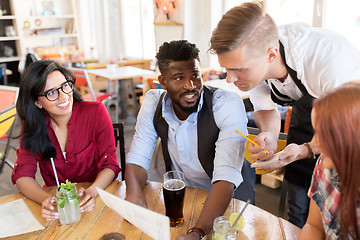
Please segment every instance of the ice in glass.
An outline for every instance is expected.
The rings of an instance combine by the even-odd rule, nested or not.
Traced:
[[[66,181],[66,184],[62,183],[60,187],[58,188],[56,201],[57,203],[57,207],[61,224],[72,224],[77,222],[80,220],[81,216],[79,204],[79,197],[76,190],[75,185],[77,183],[73,183]]]

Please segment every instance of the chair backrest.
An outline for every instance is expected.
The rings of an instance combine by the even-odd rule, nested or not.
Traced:
[[[115,139],[115,143],[120,155],[120,162],[122,170],[121,175],[122,173],[122,180],[124,180],[126,163],[125,162],[125,149],[124,130],[124,123],[122,122],[118,123],[113,123],[114,133]]]
[[[289,107],[287,110],[285,121],[284,126],[284,133],[288,133],[290,123],[292,111],[292,107]]]
[[[0,137],[2,137],[11,127],[15,119],[16,115],[16,107],[15,109],[16,102],[18,97],[19,89],[18,87],[13,87],[0,85]]]
[[[96,97],[95,92],[93,89],[92,84],[89,77],[87,70],[82,68],[77,68],[69,67],[71,68],[67,68],[75,75],[76,78],[75,85],[76,86],[80,88],[87,88],[90,93],[93,101],[96,101]],[[81,92],[80,93],[81,95]]]
[[[25,58],[24,69],[25,69],[34,62],[40,60],[40,58],[34,54],[32,53],[27,53]]]
[[[284,149],[285,149],[287,141],[286,142],[287,136],[287,134],[281,133],[280,133],[278,141],[278,147],[276,152],[278,152]],[[249,137],[252,141],[260,132],[261,131],[257,128],[248,127]],[[247,141],[244,155],[245,159],[251,163],[255,162],[256,161],[251,158],[251,155],[248,150],[249,142],[250,141]],[[270,172],[272,171],[256,171],[256,174],[265,174]]]
[[[150,87],[150,89],[162,89],[162,88],[157,78],[148,78],[148,82]]]
[[[5,63],[1,63],[0,66],[0,80],[2,77],[3,81],[2,79],[2,84],[6,85],[8,84],[7,79],[6,68],[7,70],[7,64]]]

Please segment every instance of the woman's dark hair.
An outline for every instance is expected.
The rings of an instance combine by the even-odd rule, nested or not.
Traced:
[[[46,60],[40,60],[29,65],[23,73],[20,84],[19,95],[16,105],[17,113],[22,121],[21,142],[21,147],[30,151],[34,154],[40,154],[41,158],[47,160],[56,155],[56,151],[49,139],[43,109],[38,108],[35,104],[40,94],[42,94],[45,87],[48,75],[55,71],[61,72],[67,80],[75,83],[75,76],[68,70],[54,61]],[[73,95],[73,101],[75,102],[82,101],[82,98],[78,92],[74,88]]]
[[[200,62],[199,54],[199,50],[196,46],[196,45],[191,43],[186,40],[173,40],[175,41],[168,42],[164,42],[159,48],[159,50],[157,54],[156,53],[157,64],[159,67],[160,72],[161,72],[166,68],[167,68],[170,63],[170,62],[177,61],[185,61],[189,60],[196,59]]]

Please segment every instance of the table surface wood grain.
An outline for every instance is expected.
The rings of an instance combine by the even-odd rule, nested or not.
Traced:
[[[47,221],[41,217],[41,206],[37,203],[27,198],[20,193],[0,197],[0,204],[12,201],[18,199],[23,199],[33,214],[46,229],[29,233],[6,238],[10,240],[21,239],[25,239],[29,240],[36,239],[64,239],[68,240],[75,239],[97,240],[107,233],[118,232],[124,235],[127,240],[139,239],[143,240],[152,239],[134,226],[104,204],[104,203],[98,196],[96,200],[96,206],[93,211],[86,213],[82,213],[81,219],[78,223],[71,225],[61,225],[60,220],[52,221]],[[273,240],[280,239],[297,239],[300,229],[286,220],[273,215],[253,205],[249,205],[243,214],[245,219],[245,226],[243,230],[239,232],[239,239],[269,239]],[[171,239],[175,239],[179,235],[187,232],[188,229],[192,227],[199,216],[207,196],[208,192],[204,190],[187,187],[186,190],[184,208],[184,224],[179,227],[171,228]],[[148,182],[144,189],[149,210],[150,209],[161,214],[165,214],[161,183],[153,182]],[[124,199],[126,192],[126,186],[125,182],[115,180],[105,190]],[[239,212],[246,203],[236,199],[232,199],[230,204],[224,215],[229,215],[233,212]],[[55,195],[56,187],[49,187],[44,189],[50,193]],[[89,183],[82,183],[78,185],[86,187]],[[211,239],[211,234],[209,234],[206,239]]]

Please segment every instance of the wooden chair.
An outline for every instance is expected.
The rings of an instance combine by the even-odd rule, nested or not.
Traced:
[[[125,158],[125,150],[124,131],[124,123],[122,122],[118,123],[115,123],[113,124],[115,140],[115,144],[119,153],[120,157],[120,167],[122,168],[121,177],[122,175],[121,180],[124,180],[126,163]]]
[[[89,101],[98,101],[104,103],[110,113],[110,105],[115,105],[115,111],[116,117],[115,122],[118,122],[119,118],[120,109],[119,108],[119,101],[117,96],[118,95],[101,92],[95,92],[92,86],[87,70],[82,68],[76,68],[70,67],[69,70],[75,75],[76,79],[75,86],[77,90],[82,96],[84,100]]]
[[[13,169],[15,165],[7,158],[10,148],[16,150],[17,148],[11,145],[12,133],[13,133],[14,123],[16,119],[16,109],[15,107],[18,96],[19,88],[17,87],[12,87],[0,85],[0,140],[6,140],[6,142],[0,142],[5,145],[4,153],[0,153],[0,161],[1,159],[0,172],[1,172],[5,164],[6,164]]]

